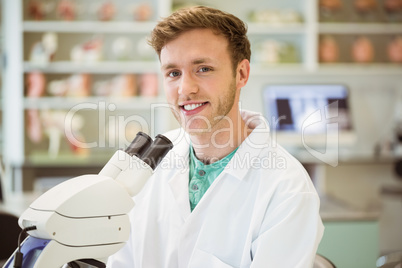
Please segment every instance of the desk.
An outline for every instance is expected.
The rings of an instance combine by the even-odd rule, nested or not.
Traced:
[[[376,261],[379,256],[379,220],[380,211],[375,209],[367,211],[352,208],[335,200],[327,198],[322,198],[320,212],[325,228],[324,235],[318,249],[318,252],[332,261],[338,268],[374,268]]]

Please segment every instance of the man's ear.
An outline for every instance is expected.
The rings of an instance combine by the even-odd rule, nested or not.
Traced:
[[[236,74],[236,88],[238,89],[244,87],[247,83],[250,73],[250,63],[247,59],[243,59],[238,65],[237,67]]]

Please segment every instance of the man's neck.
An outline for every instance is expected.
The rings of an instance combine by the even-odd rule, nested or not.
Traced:
[[[238,147],[247,137],[251,132],[251,131],[246,125],[239,113],[237,122],[235,122],[231,125],[221,125],[225,123],[225,122],[219,125],[217,125],[215,129],[211,131],[194,135],[190,135],[190,137],[194,150],[196,157],[201,161],[206,164],[210,164],[219,160],[223,158],[229,154]]]

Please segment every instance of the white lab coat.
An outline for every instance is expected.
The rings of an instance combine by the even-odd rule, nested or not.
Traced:
[[[261,115],[242,112],[243,117],[249,126],[255,129],[241,145],[222,173],[218,176],[192,212],[190,210],[188,189],[189,177],[189,145],[187,137],[181,129],[165,134],[175,143],[174,147],[157,169],[140,194],[134,198],[136,205],[130,214],[131,226],[131,236],[125,247],[108,259],[108,267],[119,268],[126,267],[163,268],[195,267],[206,268],[241,267],[268,267],[279,268],[312,267],[315,254],[323,233],[323,227],[319,212],[319,198],[307,173],[300,163],[278,145],[273,145],[269,135],[268,124]]]

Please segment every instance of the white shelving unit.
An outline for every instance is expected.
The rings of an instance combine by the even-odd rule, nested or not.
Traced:
[[[55,77],[85,72],[98,76],[104,76],[129,72],[137,74],[152,73],[159,73],[159,64],[157,59],[146,61],[140,59],[124,61],[105,60],[92,64],[76,63],[68,60],[68,55],[44,65],[35,64],[27,60],[26,53],[27,49],[26,36],[39,36],[46,32],[54,32],[61,36],[89,36],[94,34],[135,36],[146,36],[152,29],[156,22],[112,21],[108,22],[88,21],[37,21],[23,20],[24,0],[3,0],[4,42],[4,50],[6,57],[3,84],[3,105],[4,117],[3,124],[5,145],[3,150],[6,164],[14,168],[13,177],[20,177],[19,183],[17,182],[15,188],[22,189],[20,170],[27,162],[25,147],[25,132],[24,115],[27,109],[68,109],[82,102],[97,103],[104,100],[118,104],[118,109],[130,110],[137,114],[147,110],[152,103],[164,103],[163,93],[154,98],[133,97],[122,99],[87,97],[80,99],[53,97],[47,96],[37,99],[27,98],[24,94],[24,75],[34,71],[39,71]],[[359,64],[344,62],[329,64],[320,64],[318,57],[318,43],[321,35],[330,34],[349,37],[361,34],[377,36],[388,36],[402,34],[402,23],[350,23],[346,22],[330,23],[318,22],[318,0],[277,0],[267,1],[251,0],[246,2],[225,0],[221,1],[201,0],[200,4],[213,6],[235,14],[244,20],[248,21],[248,13],[253,10],[266,8],[294,10],[302,14],[303,22],[288,24],[271,24],[248,22],[250,41],[269,39],[276,39],[294,42],[301,57],[298,63],[266,64],[252,62],[252,78],[262,83],[275,82],[289,82],[289,77],[313,79],[323,77],[322,79],[362,77],[386,77],[387,80],[402,76],[402,65],[383,62],[376,62],[369,64]],[[157,0],[155,10],[157,18],[167,16],[178,1]],[[175,121],[163,111],[158,126],[161,131],[169,129]],[[259,101],[260,93],[248,95],[250,102]],[[180,3],[191,3],[185,0]]]
[[[150,73],[159,74],[159,63],[155,60],[150,61],[138,60],[119,61],[107,60],[91,63],[81,63],[73,62],[65,58],[44,64],[38,64],[26,60],[26,37],[39,36],[47,32],[53,32],[60,36],[67,35],[85,35],[90,36],[94,34],[111,35],[127,35],[136,37],[148,35],[155,25],[155,21],[138,22],[134,21],[112,21],[108,22],[90,21],[36,21],[24,20],[23,12],[27,1],[21,0],[11,1],[3,0],[3,16],[7,30],[5,36],[6,67],[4,73],[6,78],[3,82],[5,90],[3,106],[4,118],[5,139],[7,143],[4,147],[5,163],[11,172],[8,174],[16,192],[23,189],[23,168],[25,164],[43,166],[47,162],[49,166],[59,165],[66,161],[70,163],[72,167],[83,161],[82,157],[67,157],[62,154],[59,159],[50,159],[41,158],[40,162],[30,161],[26,151],[26,136],[25,111],[30,110],[68,110],[83,103],[105,103],[114,109],[133,114],[141,115],[145,113],[144,118],[155,116],[155,129],[149,130],[154,134],[169,130],[170,114],[165,112],[151,111],[150,107],[154,104],[165,103],[161,91],[157,97],[100,97],[92,96],[79,98],[46,96],[38,98],[25,97],[24,91],[25,75],[31,72],[41,72],[48,76],[58,77],[80,73],[88,73],[92,76],[105,77],[126,73],[140,75]],[[154,1],[156,17],[165,16],[170,13],[170,3],[165,1]],[[92,158],[98,159],[100,167],[106,158],[99,159],[99,153]]]
[[[36,98],[28,97],[24,99],[24,109],[36,109],[40,110],[57,109],[63,109],[67,110],[77,105],[84,103],[95,104],[103,102],[110,104],[113,104],[116,110],[130,110],[141,113],[141,111],[148,109],[152,104],[165,102],[164,98],[160,97],[155,98],[151,97],[87,97],[84,99],[80,98],[68,97],[44,97]]]
[[[402,23],[354,23],[340,22],[338,23],[319,23],[318,28],[319,33],[332,34],[379,34],[383,35],[394,34],[402,34]]]
[[[278,24],[268,25],[265,23],[248,23],[248,34],[250,35],[254,35],[258,34],[262,35],[273,34],[285,35],[294,34],[306,34],[308,29],[307,29],[305,24],[303,23],[299,23],[285,24],[287,25],[282,24]]]
[[[93,63],[77,63],[69,61],[63,61],[51,62],[47,64],[43,65],[39,65],[25,60],[23,69],[24,73],[35,71],[40,71],[46,73],[83,73],[100,74],[121,73],[125,73],[129,71],[131,73],[135,73],[139,74],[152,72],[157,73],[159,72],[159,65],[157,62],[143,61],[104,61]]]
[[[108,22],[88,21],[24,21],[23,24],[23,32],[46,32],[69,33],[143,33],[148,34],[153,28],[155,24],[154,22],[116,22],[112,21]]]
[[[402,77],[402,68],[400,64],[384,63],[363,64],[347,63],[338,63],[336,64],[321,64],[319,68],[315,74],[318,75],[341,76],[377,76],[390,77],[388,76],[395,77]]]

